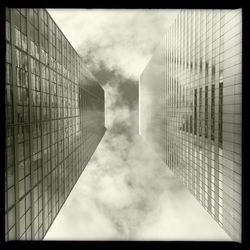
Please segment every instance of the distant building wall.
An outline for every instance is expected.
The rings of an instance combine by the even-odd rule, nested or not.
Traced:
[[[6,127],[5,168],[6,172],[5,179],[5,240],[22,239],[42,239],[46,233],[88,162],[105,132],[104,117],[104,91],[92,74],[85,68],[80,57],[57,26],[46,10],[42,9],[6,9],[6,76],[5,80],[6,92],[5,98],[6,102]]]
[[[241,132],[242,62],[242,12],[240,8],[236,10],[181,10],[178,16],[168,30],[163,40],[140,77],[139,103],[140,107],[140,133],[153,147],[167,165],[178,177],[220,226],[236,241],[241,241]]]

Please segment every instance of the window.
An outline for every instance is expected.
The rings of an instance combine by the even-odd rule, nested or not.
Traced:
[[[189,124],[188,123],[188,119],[186,119],[185,126],[186,124],[186,128],[185,132],[186,132],[190,131],[188,130]]]
[[[17,47],[21,47],[21,32],[17,29],[19,28],[15,27],[15,44]]]
[[[8,229],[10,229],[15,223],[15,207],[13,207],[8,213]]]
[[[20,16],[21,16],[19,11],[17,10],[19,9],[14,9],[13,13],[14,11],[13,15],[14,13],[14,24],[18,27],[20,28]]]
[[[23,196],[25,192],[24,179],[20,181],[19,182],[19,198]]]
[[[16,63],[17,67],[21,68],[21,55],[19,50],[17,48],[16,51]]]
[[[11,83],[11,68],[10,64],[6,63],[6,79],[5,77],[6,83]]]
[[[6,40],[10,41],[10,24],[7,20],[6,23]]]
[[[215,77],[215,65],[213,63],[212,68],[212,79],[216,78]]]
[[[10,9],[9,8],[5,8],[6,20],[10,21]]]
[[[25,52],[27,49],[27,36],[25,34],[21,34],[21,36],[22,48]]]
[[[14,187],[13,187],[9,189],[8,192],[8,208],[9,208],[14,204],[15,200],[15,192]]]
[[[195,89],[194,96],[194,134],[197,135],[197,89]]]
[[[38,27],[38,14],[34,12],[34,24],[37,29]]]
[[[30,175],[28,175],[27,177],[26,175],[25,182],[25,191],[26,193],[30,191]],[[28,202],[26,198],[26,203]],[[27,204],[26,205],[26,210],[27,208]]]
[[[11,63],[11,51],[9,43],[6,43],[6,62]]]
[[[199,136],[202,136],[202,88],[200,88],[199,91]]]
[[[220,82],[219,85],[219,122],[218,120],[219,126],[219,147],[222,148],[223,136],[223,116],[222,118],[223,114],[223,82]]]
[[[27,33],[26,24],[26,18],[23,16],[21,16],[21,31],[24,35],[25,34]]]
[[[208,62],[206,62],[205,65],[205,73],[207,77],[208,75]]]
[[[211,97],[211,140],[214,140],[215,124],[215,84],[212,84]]]
[[[193,118],[191,114],[190,119],[190,133],[193,133],[193,127],[192,118]]]
[[[205,138],[208,138],[208,86],[205,86]]]
[[[25,216],[24,216],[20,219],[19,223],[20,227],[19,226],[20,233],[19,231],[19,236],[22,236],[24,234],[25,230]]]
[[[21,218],[25,213],[25,198],[23,198],[19,203],[19,217]]]
[[[6,104],[11,106],[12,104],[12,89],[10,85],[6,85]]]
[[[20,180],[24,178],[24,161],[22,161],[18,163],[18,179]]]

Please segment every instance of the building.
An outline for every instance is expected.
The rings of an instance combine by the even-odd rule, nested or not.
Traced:
[[[242,9],[234,10],[181,10],[177,17],[169,28],[163,40],[156,50],[152,58],[140,76],[139,85],[139,132],[152,146],[166,164],[189,190],[213,218],[228,234],[235,241],[241,241],[241,117],[242,77],[241,73],[242,61]]]
[[[5,98],[6,104],[5,186],[5,240],[30,240],[39,240],[43,238],[91,157],[104,134],[106,130],[104,123],[104,90],[93,76],[85,67],[82,60],[45,9],[6,9],[6,77],[5,81],[6,93]]]

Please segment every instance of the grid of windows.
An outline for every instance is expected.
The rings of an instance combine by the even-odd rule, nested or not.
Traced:
[[[5,157],[6,161],[5,170],[5,240],[26,239],[42,239],[52,223],[80,175],[91,157],[106,130],[104,126],[104,91],[92,74],[85,68],[81,59],[45,9],[10,9],[6,8],[6,55],[5,59],[6,69],[5,87],[6,91],[6,124]]]
[[[242,15],[240,10],[182,10],[168,30],[163,42],[157,49],[151,60],[141,75],[140,80],[140,133],[154,148],[160,155],[166,163],[188,188],[196,198],[227,233],[236,241],[241,241],[241,83],[241,43]]]

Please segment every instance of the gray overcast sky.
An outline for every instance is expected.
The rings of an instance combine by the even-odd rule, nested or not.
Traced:
[[[227,235],[187,190],[173,175],[167,167],[142,139],[138,134],[138,82],[139,76],[152,56],[157,46],[163,37],[166,30],[178,12],[174,10],[100,10],[48,9],[49,13],[74,47],[83,58],[86,64],[102,85],[105,91],[105,122],[108,130],[47,234],[44,240],[113,240],[117,239],[132,240],[231,240]]]

